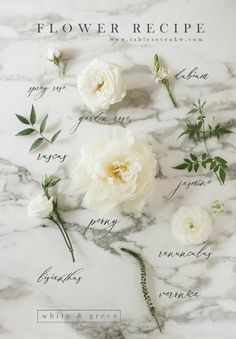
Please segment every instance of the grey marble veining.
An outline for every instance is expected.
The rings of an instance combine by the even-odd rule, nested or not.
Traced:
[[[236,301],[236,251],[235,247],[236,191],[235,113],[236,109],[235,88],[236,82],[234,1],[207,0],[201,3],[193,0],[167,1],[137,1],[129,0],[114,2],[103,0],[98,3],[91,0],[82,3],[74,0],[7,1],[0,0],[0,69],[1,91],[0,110],[1,114],[0,133],[0,302],[0,333],[2,339],[38,339],[44,338],[71,339],[235,339]],[[115,116],[129,117],[130,122],[125,125],[152,145],[158,160],[158,170],[152,194],[139,220],[125,214],[118,208],[102,216],[111,220],[116,219],[120,221],[109,234],[100,238],[102,227],[97,223],[84,235],[90,221],[100,217],[81,206],[81,200],[70,178],[78,160],[80,147],[88,142],[94,134],[108,131]],[[123,101],[110,108],[107,125],[83,120],[73,136],[69,133],[80,117],[90,116],[90,112],[81,100],[76,87],[78,73],[96,56],[122,66],[127,85],[127,95]],[[190,152],[201,154],[204,150],[204,144],[177,138],[182,131],[188,110],[197,97],[207,101],[207,116],[210,120],[214,117],[234,132],[219,140],[209,139],[209,146],[213,153],[224,157],[229,163],[226,184],[222,187],[211,174],[206,172],[194,175],[172,169]],[[87,35],[74,28],[77,22],[105,23],[118,22],[128,29],[133,22],[147,23],[178,22],[206,22],[206,31],[203,42],[118,42],[110,40],[111,33],[99,35],[93,30]],[[198,252],[202,246],[183,247],[173,239],[170,229],[171,217],[181,205],[190,204],[203,206],[209,209],[216,198],[225,203],[225,213],[212,215],[214,228],[206,249],[212,253],[207,261],[203,256],[172,257],[160,256],[159,252]],[[62,180],[58,186],[60,210],[68,228],[75,249],[76,263],[72,264],[58,230],[50,222],[27,218],[27,206],[30,200],[40,189],[41,175],[46,172],[59,176]],[[38,309],[121,309],[121,322],[108,324],[84,323],[37,323]],[[45,113],[49,113],[49,132],[62,126],[63,130],[59,141],[34,153],[28,152],[32,140],[30,136],[21,138],[14,136],[22,127],[14,114],[29,114],[32,102],[41,119]],[[154,82],[151,71],[152,57],[157,51],[174,74],[185,68],[189,71],[197,66],[200,73],[209,73],[209,79],[171,80],[171,87],[179,105],[178,109],[173,108],[164,88]],[[137,250],[146,261],[150,290],[165,330],[160,334],[142,298],[139,283],[139,268],[135,260],[119,250],[123,246]],[[50,281],[45,285],[36,281],[47,267],[52,267],[55,274],[64,274],[83,267],[83,279],[79,284]],[[56,68],[46,60],[45,54],[50,43],[58,43],[67,59],[64,79],[59,79]],[[73,26],[73,32],[66,34],[60,32],[56,35],[36,33],[36,22],[53,23],[59,27],[69,21]],[[171,199],[166,199],[181,181],[201,180],[213,180],[207,187],[181,187]],[[70,155],[63,164],[56,160],[47,163],[37,160],[38,153]],[[26,96],[30,86],[48,86],[48,91],[38,100]],[[199,293],[197,297],[176,298],[162,293],[181,292],[187,294],[189,290]],[[60,94],[51,90],[54,85],[67,86]],[[128,39],[133,34],[125,33]]]

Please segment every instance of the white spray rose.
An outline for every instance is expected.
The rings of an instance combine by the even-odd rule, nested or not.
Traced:
[[[82,148],[80,160],[77,168],[75,172],[74,179],[80,191],[85,194],[83,204],[87,208],[92,209],[100,213],[105,213],[110,209],[122,203],[125,211],[139,217],[145,202],[145,197],[148,191],[153,184],[157,168],[157,162],[151,149],[140,140],[132,135],[131,131],[121,127],[115,127],[110,134],[96,137],[86,146]]]
[[[105,110],[109,109],[110,105],[119,102],[123,99],[126,94],[126,88],[124,80],[121,73],[120,67],[114,64],[104,62],[98,58],[95,58],[78,77],[78,88],[82,98],[87,106],[94,112],[101,110]]]
[[[49,198],[51,199],[49,201],[46,196],[44,196],[38,195],[32,199],[28,206],[28,216],[30,217],[45,218],[49,216],[53,210],[53,197]]]
[[[172,233],[175,239],[184,245],[198,245],[202,243],[208,239],[211,233],[212,229],[212,220],[210,216],[207,211],[203,208],[194,206],[188,207],[181,207],[174,215],[172,221]]]
[[[59,60],[61,59],[62,55],[62,51],[60,49],[53,46],[51,47],[49,47],[47,53],[47,59],[50,61],[54,61],[55,59],[55,58]]]

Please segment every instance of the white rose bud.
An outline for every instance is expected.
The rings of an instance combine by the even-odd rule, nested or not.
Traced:
[[[31,200],[31,201],[28,206],[28,216],[30,217],[45,218],[49,216],[53,210],[53,197],[49,198],[51,199],[49,201],[46,196],[42,196],[40,195],[35,197]]]
[[[78,79],[78,88],[81,96],[87,106],[94,112],[101,110],[105,110],[109,109],[110,105],[120,102],[126,94],[126,88],[124,80],[121,73],[120,67],[114,64],[104,62],[98,58],[95,58],[79,76]]]
[[[188,207],[181,207],[174,215],[172,221],[172,233],[175,239],[184,245],[198,245],[206,241],[209,237],[211,233],[212,229],[212,220],[210,216],[207,211],[203,208],[194,206]]]
[[[54,61],[55,58],[59,60],[62,56],[62,51],[58,48],[54,47],[50,47],[49,49],[48,47],[47,57],[49,61]]]

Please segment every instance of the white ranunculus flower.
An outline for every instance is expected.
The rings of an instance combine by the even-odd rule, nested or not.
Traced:
[[[49,216],[53,210],[53,197],[49,198],[51,199],[49,201],[46,196],[38,195],[31,200],[28,206],[28,216],[30,217],[45,218]]]
[[[108,63],[103,61],[96,57],[92,62],[90,62],[86,69],[79,74],[77,86],[82,97],[86,105],[94,112],[101,110],[105,110],[109,109],[110,105],[119,102],[123,99],[126,94],[126,88],[124,80],[121,73],[120,67],[114,64]]]
[[[53,46],[51,47],[49,47],[47,53],[47,59],[50,61],[54,61],[54,58],[60,59],[62,56],[62,51],[60,49]]]
[[[180,208],[174,215],[172,221],[172,234],[178,241],[184,245],[198,245],[206,241],[209,237],[211,233],[212,229],[212,220],[206,209],[201,207],[191,206],[189,207],[185,206]]]
[[[139,217],[145,202],[145,196],[153,184],[157,168],[157,162],[151,149],[140,140],[132,135],[131,131],[121,127],[114,127],[111,133],[95,137],[89,144],[82,148],[81,155],[78,166],[75,172],[74,179],[80,191],[85,194],[83,204],[87,208],[95,210],[99,213],[103,213],[116,206],[122,203],[125,211]]]

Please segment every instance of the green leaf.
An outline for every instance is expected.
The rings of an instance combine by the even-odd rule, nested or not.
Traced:
[[[190,156],[193,161],[198,161],[197,157],[193,154],[191,153],[190,152]]]
[[[24,116],[16,114],[16,116],[23,124],[27,124],[27,125],[31,123],[27,120],[28,119],[24,117]]]
[[[224,184],[225,180],[225,175],[226,177],[224,169],[221,167],[219,171],[220,178],[223,184]]]
[[[43,132],[45,129],[47,121],[48,115],[48,113],[43,120],[40,126],[40,133],[44,133]]]
[[[180,134],[177,139],[177,140],[181,137],[189,133],[188,132],[186,129],[185,131]]]
[[[175,167],[174,168],[174,169],[178,169],[181,170],[186,169],[189,165],[187,163],[183,163]]]
[[[200,109],[196,108],[194,108],[190,110],[187,114],[195,113]]]
[[[188,172],[191,172],[193,168],[193,164],[189,164],[188,168]]]
[[[207,153],[204,153],[202,156],[202,160],[205,160],[207,157]]]
[[[206,169],[206,162],[204,160],[201,164],[204,169]]]
[[[190,159],[184,158],[184,161],[187,163],[192,163],[192,161]]]
[[[214,168],[216,165],[216,161],[213,161],[210,166],[210,170],[214,169]]]
[[[36,148],[40,145],[42,144],[40,143],[42,143],[44,139],[43,138],[39,138],[31,145],[30,152]]]
[[[35,124],[36,120],[36,115],[34,105],[32,105],[30,117],[30,121],[32,125]]]
[[[59,135],[61,131],[60,129],[59,131],[55,133],[51,139],[52,144],[54,141],[55,143],[55,141]]]
[[[31,128],[27,128],[29,129],[25,129],[16,134],[16,136],[23,136],[28,135],[34,132],[35,132],[35,130]]]
[[[53,179],[52,180],[50,183],[49,187],[53,187],[54,186],[60,181],[62,180],[59,178],[55,178]]]
[[[197,163],[195,163],[194,166],[194,171],[197,172],[199,168],[199,164]]]

